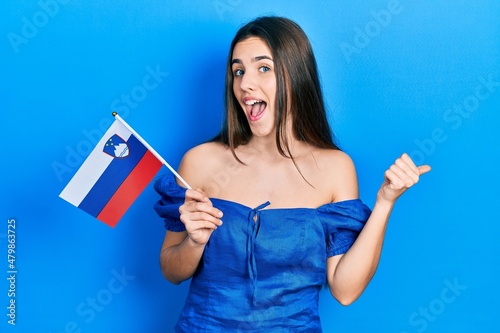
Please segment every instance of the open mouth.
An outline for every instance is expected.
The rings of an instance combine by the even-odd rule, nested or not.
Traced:
[[[251,121],[255,121],[260,119],[263,116],[267,106],[267,103],[261,100],[251,99],[252,100],[247,100],[245,101],[246,109],[248,116]]]

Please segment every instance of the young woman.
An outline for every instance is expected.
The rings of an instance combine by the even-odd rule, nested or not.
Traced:
[[[396,199],[418,181],[420,175],[430,170],[429,166],[416,167],[408,155],[403,153],[387,171],[372,211],[358,199],[358,185],[353,161],[334,144],[327,119],[314,56],[308,39],[297,23],[281,17],[261,17],[243,26],[237,33],[231,45],[227,66],[226,85],[226,114],[224,127],[216,139],[187,151],[178,172],[196,190],[188,190],[178,185],[172,176],[163,177],[156,182],[155,187],[162,197],[154,208],[165,220],[166,234],[160,256],[161,269],[166,279],[176,284],[192,277],[189,294],[176,327],[177,332],[322,332],[318,313],[318,299],[321,288],[327,284],[331,293],[341,304],[348,305],[359,297],[375,273],[379,260],[387,222]]]

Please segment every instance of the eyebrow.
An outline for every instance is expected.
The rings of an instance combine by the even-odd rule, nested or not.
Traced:
[[[266,59],[272,61],[274,60],[270,57],[265,55],[260,55],[262,56],[257,56],[251,59],[251,61],[252,63],[260,61]],[[243,63],[242,62],[241,59],[238,59],[236,58],[232,60],[232,64],[238,63],[239,64]]]

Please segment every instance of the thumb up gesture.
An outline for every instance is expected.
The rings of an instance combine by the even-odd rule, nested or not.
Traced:
[[[378,193],[377,200],[382,200],[393,204],[404,192],[418,182],[420,176],[430,171],[431,167],[428,165],[416,166],[410,157],[405,153],[396,160],[384,174],[384,181]]]

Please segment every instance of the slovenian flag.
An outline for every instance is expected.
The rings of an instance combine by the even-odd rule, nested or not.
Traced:
[[[114,112],[115,120],[77,172],[61,193],[60,197],[110,226],[114,227],[132,204],[157,173],[164,163],[189,189],[190,187],[141,137]]]

